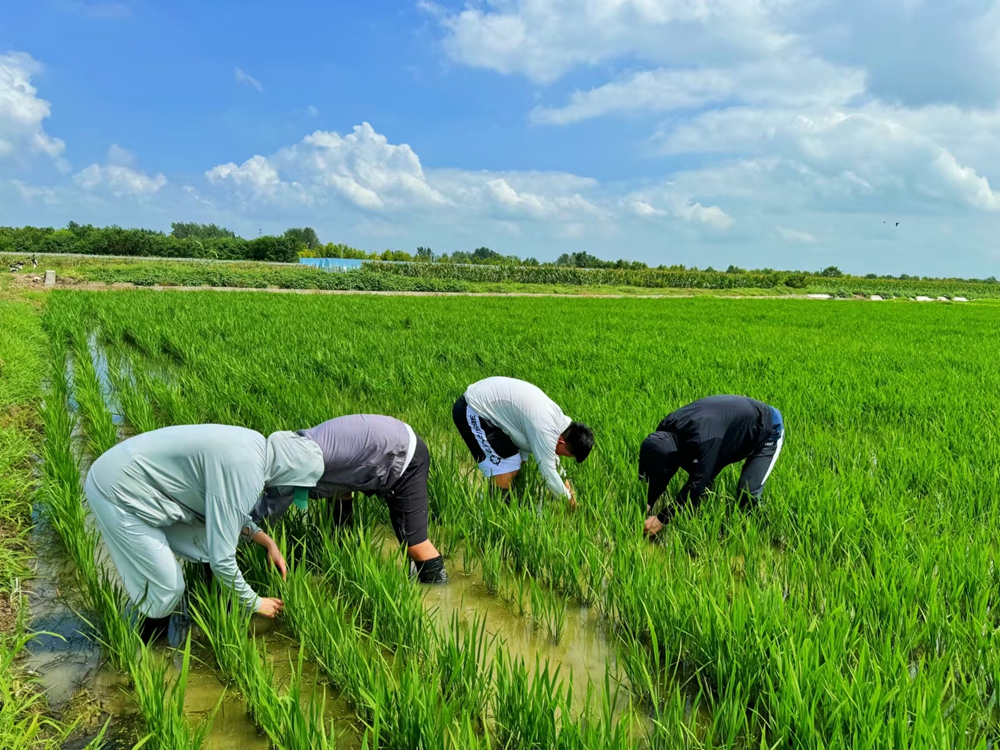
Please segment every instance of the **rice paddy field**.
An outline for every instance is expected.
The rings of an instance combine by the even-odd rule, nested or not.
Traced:
[[[248,294],[60,291],[48,294],[40,313],[45,345],[42,468],[38,498],[92,639],[101,641],[107,670],[129,694],[120,707],[148,748],[561,748],[994,748],[1000,734],[999,575],[994,563],[1000,537],[999,308],[989,303],[969,305],[737,299],[665,300],[337,297]],[[286,611],[275,625],[237,614],[226,594],[189,577],[192,634],[175,649],[145,647],[123,613],[124,598],[87,518],[80,479],[91,459],[128,435],[172,424],[215,422],[269,431],[303,428],[348,413],[387,413],[409,422],[431,452],[431,539],[444,552],[451,582],[431,589],[411,584],[380,500],[362,500],[355,530],[335,532],[322,504],[288,516],[272,530],[291,565],[286,582],[269,569],[257,547],[242,552],[242,568],[257,590],[284,598]],[[787,430],[784,450],[766,487],[764,507],[742,514],[730,502],[739,471],[728,469],[697,512],[682,514],[652,543],[642,536],[646,493],[635,468],[639,443],[670,410],[714,392],[749,394],[782,410]],[[571,416],[594,427],[597,443],[587,463],[567,467],[580,503],[575,511],[546,496],[537,472],[526,470],[510,507],[492,501],[451,420],[451,405],[470,383],[491,375],[515,376],[538,384]]]

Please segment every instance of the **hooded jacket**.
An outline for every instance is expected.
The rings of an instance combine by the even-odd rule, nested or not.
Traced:
[[[269,438],[246,428],[218,425],[171,426],[134,436],[107,451],[92,464],[88,480],[108,500],[152,527],[164,527],[179,523],[205,526],[210,565],[214,575],[231,584],[244,604],[256,611],[260,599],[245,581],[236,563],[235,554],[241,530],[250,523],[249,514],[268,485],[314,486],[323,472],[322,454],[316,444],[289,432],[277,432]]]
[[[651,508],[663,493],[679,467],[688,472],[688,480],[676,498],[677,507],[698,500],[725,466],[744,460],[761,448],[771,434],[774,409],[765,403],[744,396],[720,395],[701,399],[678,409],[663,419],[656,430],[644,440],[640,449],[639,476],[649,482],[647,503]]]

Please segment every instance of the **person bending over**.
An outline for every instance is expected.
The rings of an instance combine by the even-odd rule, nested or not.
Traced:
[[[236,548],[241,535],[261,545],[284,575],[285,561],[272,539],[251,522],[249,514],[267,486],[313,487],[323,472],[322,453],[313,442],[287,432],[278,432],[265,439],[260,433],[239,427],[218,425],[171,426],[131,437],[102,454],[92,465],[85,481],[85,494],[97,526],[133,605],[144,615],[143,634],[147,639],[165,629],[167,621],[180,602],[186,585],[177,557],[210,565],[212,574],[234,589],[244,607],[271,618],[284,607],[280,599],[259,597],[245,581],[236,563]]]
[[[428,538],[428,479],[430,460],[427,446],[408,424],[392,417],[376,415],[350,415],[332,419],[310,429],[300,430],[296,434],[312,442],[322,453],[324,468],[322,476],[309,495],[315,498],[333,499],[335,503],[335,521],[339,526],[353,523],[353,492],[378,496],[387,503],[392,527],[398,542],[405,544],[419,581],[423,583],[443,583],[448,580],[441,555]],[[267,491],[252,515],[255,522],[284,513],[294,500],[290,487]]]
[[[505,500],[509,502],[509,491],[527,455],[533,454],[548,488],[555,495],[568,498],[572,507],[576,502],[575,492],[565,476],[558,457],[571,457],[581,464],[590,453],[594,444],[594,434],[588,426],[571,420],[541,389],[527,382],[507,377],[491,377],[472,384],[453,406],[453,421],[481,470],[502,493]]]
[[[783,416],[774,407],[747,397],[731,395],[720,395],[701,399],[678,409],[663,419],[656,430],[642,442],[639,458],[639,477],[648,483],[645,534],[654,535],[685,505],[697,506],[703,494],[726,466],[745,460],[738,483],[738,496],[742,507],[759,502],[765,484],[782,448],[784,433]],[[689,478],[675,499],[656,516],[650,515],[655,504],[679,468],[684,468]]]

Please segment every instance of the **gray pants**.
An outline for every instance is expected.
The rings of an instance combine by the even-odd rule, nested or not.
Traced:
[[[182,569],[177,557],[197,562],[209,562],[205,526],[179,523],[164,527],[153,527],[107,499],[88,480],[85,491],[96,525],[127,593],[140,612],[150,618],[161,618],[170,615],[180,603],[185,587]]]

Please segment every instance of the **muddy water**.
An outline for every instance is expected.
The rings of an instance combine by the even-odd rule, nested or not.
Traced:
[[[565,631],[559,643],[555,645],[544,628],[537,628],[531,617],[521,615],[509,605],[487,592],[479,574],[467,572],[453,563],[448,584],[427,587],[424,599],[425,606],[432,615],[438,629],[447,628],[455,611],[463,621],[470,622],[476,617],[485,619],[486,633],[504,645],[513,658],[523,657],[528,670],[533,670],[536,657],[543,663],[548,660],[551,670],[559,666],[561,677],[573,686],[574,706],[581,707],[590,686],[596,699],[603,698],[605,673],[615,673],[615,658],[612,645],[596,612],[571,603],[567,604]]]

